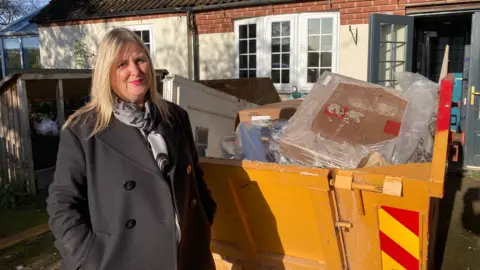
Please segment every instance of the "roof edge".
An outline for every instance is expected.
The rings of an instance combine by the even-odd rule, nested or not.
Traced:
[[[88,16],[78,17],[74,19],[47,19],[35,18],[39,15],[34,16],[30,21],[37,24],[43,24],[63,22],[67,22],[87,20],[108,19],[121,17],[134,16],[138,16],[160,14],[174,13],[193,12],[197,12],[219,10],[224,9],[244,7],[264,5],[280,4],[285,3],[296,2],[300,2],[297,0],[250,0],[252,1],[244,2],[222,3],[218,4],[205,6],[185,7],[162,8],[156,9],[150,9],[134,11],[116,13],[107,15],[97,16]]]

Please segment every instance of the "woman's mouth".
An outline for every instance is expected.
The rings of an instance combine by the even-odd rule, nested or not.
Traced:
[[[142,84],[144,80],[142,79],[136,79],[138,80],[129,81],[129,83],[134,85],[138,85]]]

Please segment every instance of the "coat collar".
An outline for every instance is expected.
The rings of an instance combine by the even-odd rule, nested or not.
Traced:
[[[108,128],[98,134],[96,137],[102,142],[121,156],[142,169],[156,175],[160,175],[160,170],[154,159],[152,154],[148,149],[146,140],[137,128],[126,125],[114,117],[113,116],[112,122]],[[167,144],[167,145],[171,167],[169,168],[174,169],[177,163],[178,153],[178,142],[179,138],[178,129],[174,129],[175,123],[172,121],[170,125],[160,120],[157,127],[158,132],[163,136]]]

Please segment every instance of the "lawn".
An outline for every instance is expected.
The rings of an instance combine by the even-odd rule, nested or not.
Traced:
[[[39,225],[47,223],[48,219],[48,215],[46,211],[45,193],[41,193],[30,199],[14,208],[8,209],[0,209],[0,239]]]

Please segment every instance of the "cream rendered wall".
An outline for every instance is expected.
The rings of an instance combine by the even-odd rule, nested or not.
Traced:
[[[216,79],[225,79],[234,78],[234,71],[236,58],[235,55],[235,36],[233,32],[229,33],[201,34],[199,36],[199,72],[201,80]]]
[[[355,33],[355,29],[358,29],[358,36],[357,44],[355,44],[353,36],[349,29],[349,25],[341,25],[339,33],[339,66],[338,73],[347,76],[362,80],[367,80],[368,58],[369,30],[369,24],[358,24],[356,25],[351,25],[353,33]]]
[[[110,30],[116,27],[126,27],[140,25],[151,26],[154,46],[153,59],[155,68],[168,70],[170,74],[177,74],[188,77],[188,50],[186,16],[180,16],[176,17],[172,17],[143,20],[129,21],[120,21],[104,23],[85,24],[68,26],[48,27],[39,27],[41,58],[41,63],[44,68],[64,68],[69,69],[76,68],[74,58],[74,46],[76,40],[83,40],[90,52],[96,52],[99,44],[104,35]]]

